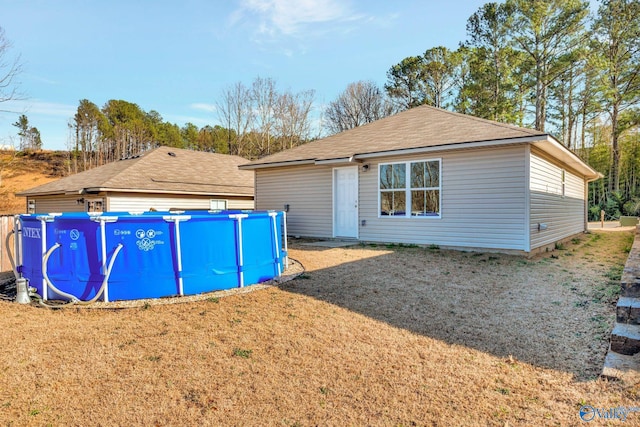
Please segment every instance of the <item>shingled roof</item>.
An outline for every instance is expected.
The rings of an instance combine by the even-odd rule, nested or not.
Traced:
[[[239,165],[245,164],[249,161],[241,157],[222,154],[193,151],[169,147],[160,147],[137,156],[117,161],[18,193],[17,196],[94,193],[108,191],[143,193],[209,195],[214,194],[234,196],[252,196],[254,192],[253,172],[238,169]]]
[[[368,158],[431,150],[463,148],[474,146],[530,143],[535,145],[582,171],[586,176],[597,177],[597,173],[547,133],[484,119],[424,105],[410,109],[356,128],[352,129],[256,160],[240,166],[241,169],[256,169],[303,164],[325,164],[361,161]]]

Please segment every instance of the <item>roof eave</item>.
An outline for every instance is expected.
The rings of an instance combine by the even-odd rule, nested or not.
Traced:
[[[102,187],[85,188],[84,194],[95,194],[104,192],[107,193],[121,193],[144,194],[161,194],[184,195],[192,195],[211,196],[215,195],[236,196],[242,197],[249,196],[253,196],[254,192],[239,193],[241,192],[231,192],[217,191],[213,192],[209,191],[205,191],[163,190],[130,189],[123,188]]]
[[[538,134],[519,137],[489,140],[452,143],[442,145],[400,149],[355,154],[348,157],[325,159],[309,159],[270,163],[252,164],[239,167],[243,169],[256,169],[295,166],[304,164],[327,165],[335,165],[361,162],[370,159],[393,156],[429,153],[464,149],[492,147],[515,144],[531,144],[552,155],[583,175],[589,181],[597,180],[603,176],[589,166],[570,150],[562,145],[549,134]]]
[[[323,159],[315,160],[314,164],[319,165],[331,165],[342,164],[357,163],[361,163],[362,161],[355,158],[355,156],[348,156],[350,157],[346,157],[327,159]]]
[[[288,166],[293,166],[309,164],[315,164],[316,159],[306,159],[300,160],[287,161],[268,163],[254,163],[239,165],[238,168],[242,170],[252,170],[266,168],[270,168]]]
[[[77,190],[55,190],[40,192],[33,192],[29,190],[21,192],[15,193],[15,196],[20,197],[38,196],[59,195],[77,195],[82,194],[84,189]]]
[[[583,175],[589,182],[594,181],[603,177],[603,175],[588,165],[583,161],[574,153],[563,145],[553,137],[548,134],[546,138],[532,143],[535,146],[554,157],[560,160],[564,163]]]
[[[354,156],[356,160],[398,155],[417,154],[455,150],[474,148],[480,148],[505,145],[521,143],[528,143],[546,138],[548,135],[543,134],[539,135],[491,140],[460,142],[441,145],[383,151],[358,154]]]

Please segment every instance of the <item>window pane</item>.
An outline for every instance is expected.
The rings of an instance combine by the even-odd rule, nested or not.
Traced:
[[[392,211],[393,201],[393,192],[381,192],[380,195],[381,206],[380,207],[380,214],[384,216],[389,215],[390,215],[390,211]]]
[[[412,209],[411,214],[413,216],[420,216],[424,215],[425,205],[425,190],[415,190],[411,192]]]
[[[425,187],[425,162],[420,162],[418,163],[411,163],[411,188],[421,188]]]
[[[380,166],[380,189],[387,189],[391,188],[392,176],[392,169],[391,165],[386,165],[386,164]]]
[[[425,162],[426,167],[425,174],[425,183],[424,187],[439,187],[439,175],[440,173],[439,162],[435,161],[431,161],[429,162]]]
[[[383,216],[404,216],[406,211],[406,197],[404,191],[386,191],[380,193],[381,206],[380,207],[380,214]]]
[[[411,190],[412,207],[411,216],[434,216],[439,214],[439,190]]]
[[[406,186],[406,164],[393,164],[393,188],[398,189],[404,189]]]
[[[404,216],[406,213],[406,196],[404,191],[393,191],[393,215],[400,215]]]
[[[439,201],[440,191],[438,190],[426,190],[425,193],[425,201],[426,207],[425,211],[427,215],[432,214],[437,215],[440,211]]]

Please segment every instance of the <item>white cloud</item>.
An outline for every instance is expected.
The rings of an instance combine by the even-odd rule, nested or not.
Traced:
[[[309,25],[351,21],[362,19],[363,17],[354,13],[349,6],[348,2],[335,0],[298,0],[293,2],[289,0],[241,0],[241,9],[234,12],[229,18],[232,25],[240,21],[246,13],[255,15],[259,18],[258,33],[274,36],[279,35],[296,35],[302,32],[307,32]]]
[[[72,105],[48,102],[37,100],[14,100],[5,102],[0,105],[0,108],[4,111],[12,112],[17,114],[36,115],[59,117],[66,117],[66,118],[74,116],[77,111],[77,105]]]
[[[212,104],[204,103],[193,103],[189,105],[190,108],[195,110],[209,112],[207,113],[212,113],[216,112],[217,109],[216,105]]]

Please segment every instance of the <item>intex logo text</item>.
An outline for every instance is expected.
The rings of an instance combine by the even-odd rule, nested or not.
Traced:
[[[24,227],[22,231],[22,233],[24,237],[33,238],[40,238],[40,229],[36,228],[28,227]]]

